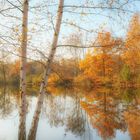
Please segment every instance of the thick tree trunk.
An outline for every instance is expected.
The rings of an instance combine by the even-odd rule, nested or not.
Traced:
[[[47,61],[47,65],[46,65],[43,79],[40,86],[40,93],[39,91],[40,95],[39,96],[37,105],[35,113],[33,119],[30,131],[28,136],[28,140],[35,140],[36,136],[37,126],[38,126],[39,116],[41,111],[42,103],[43,105],[43,100],[45,92],[45,87],[47,86],[48,78],[49,75],[51,70],[51,65],[56,51],[58,39],[60,31],[61,24],[62,20],[63,10],[64,0],[59,0],[59,5],[58,9],[56,22],[54,35],[51,47],[51,50]]]
[[[19,140],[25,140],[26,138],[26,131],[25,126],[26,128],[25,124],[26,120],[26,110],[27,106],[26,99],[26,65],[27,61],[26,57],[27,45],[27,33],[28,27],[27,29],[28,23],[28,0],[24,0],[23,7],[23,11],[22,28],[22,33],[21,50],[21,58],[20,75],[20,91],[21,97],[20,114],[19,135],[18,134]]]

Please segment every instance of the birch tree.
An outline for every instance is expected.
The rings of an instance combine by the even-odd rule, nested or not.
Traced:
[[[25,140],[26,138],[26,130],[25,128],[26,124],[25,126],[26,120],[26,109],[27,105],[26,100],[26,65],[27,61],[26,57],[27,53],[26,55],[27,47],[27,39],[28,23],[28,8],[29,2],[28,0],[24,0],[23,3],[23,11],[22,28],[22,32],[21,49],[21,57],[20,74],[20,88],[21,100],[20,113],[20,117],[19,134],[19,140]]]
[[[33,120],[32,122],[30,131],[28,136],[28,140],[35,140],[36,136],[37,126],[38,126],[39,116],[41,111],[41,107],[43,103],[43,100],[45,92],[45,88],[47,85],[49,75],[51,71],[51,65],[53,61],[54,56],[56,51],[58,39],[60,31],[61,23],[62,22],[63,10],[64,0],[59,0],[59,5],[57,13],[57,16],[55,28],[54,32],[53,39],[50,52],[45,69],[43,79],[40,86],[40,95],[38,99],[37,105],[34,115]]]

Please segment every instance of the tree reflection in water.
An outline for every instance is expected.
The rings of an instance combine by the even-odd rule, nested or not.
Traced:
[[[131,136],[131,139],[134,140],[140,140],[140,97],[139,99],[140,95],[140,94],[139,94],[135,92],[132,94],[131,95],[132,91],[133,90],[127,90],[126,93],[127,101],[129,101],[129,103],[127,109],[124,113],[124,117],[127,124],[128,129]]]
[[[104,139],[110,139],[115,137],[116,130],[126,131],[127,130],[126,123],[128,123],[128,121],[125,122],[123,115],[125,110],[128,110],[128,108],[125,108],[124,103],[123,104],[124,100],[125,99],[119,98],[121,96],[117,93],[116,93],[110,89],[110,90],[105,89],[101,90],[101,89],[97,92],[93,92],[95,93],[88,94],[87,98],[83,101],[81,103],[82,108],[84,109],[89,116],[91,124],[94,127],[92,128],[96,128],[100,136]],[[137,108],[137,104],[133,104],[132,106]],[[140,123],[140,120],[138,116],[140,116],[140,113],[137,117],[135,116],[139,121]],[[140,130],[140,125],[138,122],[138,125],[137,125],[139,129],[137,130]],[[129,113],[133,116],[134,116],[134,113]],[[131,107],[130,103],[127,107]],[[137,111],[135,110],[134,112],[136,113]],[[126,116],[128,117],[128,113]],[[129,132],[130,130],[128,126]],[[132,91],[131,94],[133,94]],[[119,93],[122,94],[124,93]],[[136,127],[135,125],[134,128]],[[135,132],[137,132],[136,130]],[[131,132],[130,133],[131,135]]]
[[[16,106],[15,107],[16,102],[15,104],[16,100],[14,99],[14,95],[13,97],[10,92],[6,86],[4,86],[0,88],[0,116],[1,118],[5,118],[9,116],[15,108]]]
[[[77,95],[76,93],[72,93],[72,95],[68,95],[64,90],[62,94],[61,92],[60,95],[54,96],[56,95],[50,96],[48,97],[50,98],[46,98],[46,110],[43,112],[46,112],[46,116],[49,120],[47,121],[49,122],[51,126],[59,127],[60,126],[65,126],[66,134],[69,131],[73,133],[73,134],[77,136],[81,136],[84,132],[85,131],[84,127],[85,121],[83,117],[82,111],[80,107],[80,99]]]
[[[33,118],[30,130],[29,131],[28,140],[35,140],[36,138],[36,134],[38,126],[39,119],[40,115],[43,102],[44,96],[44,94],[40,94],[38,98],[38,100],[35,112]]]
[[[78,136],[82,136],[85,131],[85,122],[84,117],[82,111],[80,107],[80,97],[78,97],[77,93],[75,93],[73,99],[73,106],[72,110],[68,113],[66,121],[66,131],[70,131],[71,132],[75,135]]]
[[[72,133],[74,136],[81,137],[81,139],[89,140],[93,140],[93,128],[96,129],[99,135],[103,139],[111,139],[116,137],[117,129],[121,132],[128,132],[132,140],[139,140],[140,138],[140,94],[139,90],[132,90],[128,89],[124,90],[116,89],[102,89],[95,89],[91,91],[82,91],[75,89],[70,90],[64,89],[51,89],[50,92],[43,97],[39,96],[40,99],[43,104],[38,103],[30,129],[28,136],[29,140],[36,140],[36,134],[39,122],[39,118],[40,114],[47,119],[47,125],[50,125],[50,130],[52,126],[58,129],[61,127],[65,128],[64,137],[68,137],[67,134]],[[16,111],[19,104],[19,100],[18,91],[12,90],[10,88],[2,87],[0,90],[0,117],[5,119],[10,116],[15,109]],[[31,93],[28,98],[29,104],[29,108],[32,100],[30,100],[34,94]],[[44,127],[40,129],[47,132]],[[21,132],[25,132],[21,128],[20,126]],[[20,135],[24,135],[24,133],[20,133]],[[34,110],[32,110],[27,113],[30,113]]]

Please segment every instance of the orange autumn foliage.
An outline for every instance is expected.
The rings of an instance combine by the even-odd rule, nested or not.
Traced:
[[[109,32],[105,32],[103,33],[99,33],[98,37],[97,38],[97,43],[99,46],[99,47],[94,49],[93,51],[89,51],[86,55],[84,59],[80,62],[80,67],[84,74],[85,75],[89,78],[95,81],[99,81],[99,80],[103,79],[103,81],[105,81],[113,76],[113,71],[115,64],[115,62],[113,56],[113,49],[114,49],[116,45],[116,41],[113,38]]]
[[[140,128],[139,130],[140,126],[140,111],[137,109],[130,109],[130,111],[125,112],[124,115],[125,119],[127,123],[129,132],[131,136],[131,139],[134,140],[139,140],[140,138]]]
[[[133,74],[135,74],[138,70],[139,72],[140,66],[140,16],[139,14],[135,14],[132,19],[130,23],[126,39],[125,50],[124,55],[123,53],[123,58],[125,62],[130,68]]]
[[[15,62],[12,67],[10,73],[10,75],[17,75],[15,74],[19,73],[20,67],[20,61],[19,60],[15,61]]]
[[[96,43],[97,46],[89,51],[88,52],[83,60],[81,60],[79,65],[82,72],[81,71],[81,76],[84,78],[90,79],[94,85],[100,85],[109,84],[107,85],[113,84],[127,86],[132,86],[136,87],[139,86],[140,80],[140,16],[139,14],[135,14],[132,18],[128,30],[127,35],[125,40],[116,38],[113,37],[110,32],[102,32],[98,33],[97,39],[95,43],[94,41],[93,47]],[[123,79],[128,79],[126,84],[125,82],[127,81]]]
[[[97,129],[99,135],[104,139],[109,139],[114,137],[116,129],[123,129],[122,124],[123,124],[122,120],[117,118],[117,115],[118,111],[116,110],[115,97],[114,95],[114,99],[108,92],[110,91],[102,92],[104,91],[100,91],[100,93],[95,94],[89,97],[90,99],[91,97],[90,102],[87,96],[89,95],[87,95],[85,100],[80,103],[81,106],[85,111],[88,115],[91,123],[93,127]]]

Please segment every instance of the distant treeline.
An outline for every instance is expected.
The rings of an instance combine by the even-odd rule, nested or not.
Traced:
[[[49,84],[53,85],[66,86],[73,86],[73,85],[85,87],[109,86],[132,87],[136,87],[140,86],[140,18],[139,14],[135,14],[132,19],[129,26],[127,34],[125,39],[119,38],[115,38],[111,33],[106,31],[100,32],[98,34],[96,41],[97,46],[94,46],[94,43],[92,44],[90,50],[89,48],[84,58],[75,57],[78,52],[78,48],[74,49],[74,57],[70,59],[59,59],[59,61],[54,60],[52,67],[52,71],[49,77]],[[0,83],[15,84],[19,84],[19,76],[20,60],[17,60],[13,63],[6,63],[1,60],[0,67]],[[26,66],[27,72],[27,80],[28,84],[33,85],[39,85],[42,79],[43,72],[44,66],[43,62],[39,62],[29,61]]]

